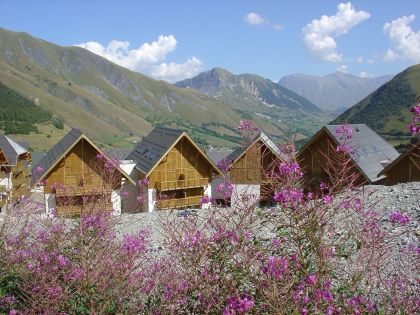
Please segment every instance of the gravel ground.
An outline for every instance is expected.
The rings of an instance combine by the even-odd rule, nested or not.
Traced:
[[[407,245],[414,242],[419,244],[420,230],[420,182],[414,182],[410,183],[406,183],[393,186],[382,186],[376,185],[360,187],[360,193],[366,196],[364,204],[381,213],[382,219],[383,227],[393,233],[399,233],[399,227],[392,225],[389,221],[389,216],[392,211],[398,211],[410,217],[410,222],[408,226],[410,233],[402,235],[398,245]],[[148,213],[128,214],[123,214],[119,217],[118,232],[122,234],[127,233],[134,233],[139,230],[147,227],[151,227],[151,238],[153,246],[159,246],[162,240],[161,223],[169,218],[182,217],[183,214],[194,214],[204,217],[208,211],[204,209],[196,209],[192,210],[186,210],[164,211]],[[217,209],[221,211],[227,211],[223,209]]]

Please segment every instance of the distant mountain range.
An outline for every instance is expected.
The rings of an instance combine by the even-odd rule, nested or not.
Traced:
[[[420,64],[417,64],[396,75],[393,79],[383,85],[331,122],[335,124],[342,123],[365,123],[381,134],[395,137],[410,136],[407,127],[412,115],[409,111],[416,99],[420,95]]]
[[[224,69],[218,68],[213,69],[202,73],[192,78],[174,83],[177,87],[192,88],[200,91],[213,98],[225,103],[234,105],[241,108],[247,108],[254,109],[258,106],[278,107],[278,106],[286,108],[290,110],[301,110],[314,113],[321,113],[320,109],[311,102],[290,90],[271,81],[254,74],[245,74],[235,75]]]
[[[44,110],[49,112],[55,120],[63,122],[65,131],[69,126],[78,128],[104,145],[111,146],[129,146],[133,140],[148,133],[154,124],[183,128],[189,131],[195,139],[203,143],[231,146],[241,140],[237,128],[240,119],[253,119],[258,127],[262,127],[271,135],[281,139],[288,138],[298,130],[302,137],[309,136],[329,118],[312,103],[293,92],[260,77],[251,75],[234,76],[219,69],[215,70],[214,77],[228,87],[220,96],[216,93],[203,93],[194,89],[181,88],[163,81],[158,81],[139,73],[128,70],[82,48],[76,47],[62,47],[33,37],[26,33],[17,33],[0,28],[0,83],[31,101]],[[38,128],[42,132],[48,133],[40,146],[49,147],[53,144],[51,136],[54,130]]]
[[[336,112],[341,112],[360,101],[372,92],[391,79],[392,75],[388,75],[374,78],[363,78],[341,72],[336,72],[323,77],[303,74],[297,74],[285,76],[278,81],[278,84],[287,88],[311,101],[325,111]]]

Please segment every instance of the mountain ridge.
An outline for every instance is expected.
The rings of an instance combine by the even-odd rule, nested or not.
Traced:
[[[412,115],[409,110],[419,95],[420,97],[420,63],[406,69],[395,76],[388,82],[383,85],[356,104],[347,110],[331,122],[332,124],[349,123],[365,123],[381,134],[393,137],[410,137],[407,127]]]
[[[106,146],[128,146],[140,136],[147,134],[154,125],[165,125],[188,130],[195,139],[203,144],[210,143],[214,145],[232,146],[240,141],[240,135],[236,127],[241,119],[253,119],[258,127],[262,127],[276,139],[290,137],[290,126],[294,124],[302,125],[303,136],[308,136],[325,121],[320,111],[306,112],[296,99],[296,108],[291,110],[285,106],[270,107],[266,105],[250,106],[248,99],[244,104],[233,105],[213,98],[193,89],[182,89],[164,81],[158,81],[139,73],[131,71],[113,63],[102,57],[80,47],[63,47],[34,37],[26,33],[19,33],[0,29],[0,82],[28,99],[33,101],[69,126],[76,127]],[[306,125],[303,117],[310,117],[310,123]],[[284,121],[280,122],[278,117],[282,117]]]
[[[310,100],[324,110],[333,112],[347,108],[355,104],[382,85],[391,79],[392,75],[388,75],[372,78],[362,78],[343,72],[338,71],[324,76],[320,76],[305,74],[294,74],[282,77],[277,83]]]

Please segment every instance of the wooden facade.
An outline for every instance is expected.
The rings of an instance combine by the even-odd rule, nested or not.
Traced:
[[[381,173],[386,176],[386,183],[389,185],[394,185],[399,183],[403,183],[416,181],[420,181],[420,140],[418,142],[401,155],[384,169]]]
[[[109,161],[107,157],[84,135],[77,131],[72,131],[55,147],[63,150],[57,155],[54,148],[41,160],[37,167],[41,169],[43,173],[37,176],[35,183],[43,186],[47,212],[53,207],[58,215],[71,216],[98,211],[116,211],[114,203],[114,199],[119,197],[119,193],[123,180],[130,178],[120,170],[118,165],[112,166],[106,166]],[[52,157],[56,157],[53,163],[48,163]],[[35,166],[33,172],[37,169]]]
[[[60,215],[73,215],[82,213],[91,210],[92,207],[101,207],[107,210],[112,210],[111,195],[112,190],[116,190],[120,188],[121,182],[121,174],[116,178],[110,178],[104,171],[103,161],[97,159],[98,152],[91,144],[82,138],[45,176],[44,193],[49,194],[55,193],[56,199],[56,212]]]
[[[384,169],[384,165],[397,158],[399,154],[390,144],[377,134],[370,128],[364,124],[351,124],[346,126],[338,125],[327,125],[321,128],[313,137],[300,151],[297,156],[298,161],[304,174],[304,183],[312,190],[317,190],[320,182],[333,182],[336,188],[345,187],[349,185],[378,184],[384,184],[385,176],[379,174]]]
[[[149,182],[148,189],[155,189],[159,197],[157,204],[158,209],[196,207],[200,206],[201,198],[205,196],[205,190],[211,181],[215,169],[206,157],[188,137],[184,135],[176,144],[174,147],[169,150],[161,161],[153,170],[148,177]]]
[[[210,184],[213,177],[221,174],[217,167],[212,162],[185,132],[173,129],[165,128],[155,128],[147,137],[140,142],[130,155],[140,170],[138,180],[148,179],[147,193],[144,198],[148,200],[145,205],[147,211],[178,208],[199,207],[203,197],[207,196],[211,193]],[[155,158],[152,165],[146,164],[149,154]],[[145,165],[150,167],[146,170],[141,168]]]
[[[258,192],[260,202],[271,201],[276,187],[276,177],[272,175],[278,168],[283,159],[280,150],[269,137],[262,132],[261,132],[248,147],[234,152],[226,158],[231,163],[229,171],[229,176],[232,183],[235,187],[254,186],[254,191],[258,188],[259,194]]]
[[[30,180],[31,176],[30,172],[31,160],[31,153],[27,151],[7,137],[3,136],[6,140],[7,148],[0,148],[0,208],[7,205],[13,205],[20,201],[22,197],[29,194],[30,190]],[[9,154],[7,154],[2,150],[7,150]]]
[[[322,129],[321,132],[314,136],[310,143],[306,146],[298,153],[297,158],[299,165],[303,172],[306,186],[316,192],[321,182],[329,183],[330,179],[327,170],[330,165],[327,161],[332,161],[337,158],[336,148],[337,144],[336,140],[328,133],[326,129]],[[353,172],[357,174],[358,178],[356,184],[362,184],[370,180],[357,167],[355,163],[352,163],[350,167]]]
[[[262,161],[262,151],[264,147],[261,140],[253,143],[250,147],[245,150],[244,154],[235,161],[231,165],[229,173],[232,184],[241,184],[245,185],[256,184],[261,184],[262,180],[263,172]]]

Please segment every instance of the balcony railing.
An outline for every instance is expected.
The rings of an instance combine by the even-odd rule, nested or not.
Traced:
[[[160,191],[174,190],[181,189],[193,188],[207,186],[209,182],[209,178],[197,178],[195,179],[190,179],[171,181],[157,182],[156,184],[156,188]]]
[[[79,216],[83,214],[88,213],[91,211],[91,207],[88,205],[84,206],[78,205],[74,205],[68,204],[70,205],[57,205],[56,207],[57,215],[64,216]],[[107,204],[103,207],[99,206],[100,205],[95,206],[95,208],[109,212],[113,211],[113,207],[112,204]]]
[[[56,196],[79,196],[83,195],[100,194],[109,194],[113,191],[110,188],[101,186],[87,185],[83,185],[85,186],[73,186],[57,187],[55,190]]]
[[[157,208],[160,209],[167,209],[184,208],[194,206],[199,206],[201,201],[202,196],[194,196],[192,197],[167,199],[158,200],[156,203]]]

